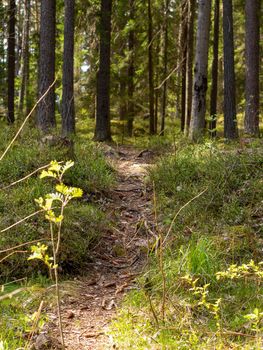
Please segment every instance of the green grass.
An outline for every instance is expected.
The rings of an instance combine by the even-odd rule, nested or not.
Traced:
[[[163,281],[158,255],[152,252],[149,257],[150,261],[144,275],[138,280],[139,288],[128,295],[110,331],[120,349],[239,349],[261,349],[260,336],[253,328],[253,324],[243,316],[253,313],[256,308],[263,311],[262,286],[259,277],[248,278],[216,280],[216,272],[226,270],[230,264],[246,264],[252,259],[257,263],[261,262],[263,241],[262,218],[263,179],[262,175],[263,161],[262,144],[256,141],[252,146],[239,149],[239,144],[228,144],[207,142],[197,145],[192,145],[182,140],[177,140],[177,152],[170,155],[164,155],[149,174],[149,183],[154,182],[157,196],[157,209],[161,232],[165,236],[176,213],[195,196],[205,190],[201,196],[186,206],[180,213],[174,223],[164,252],[163,269],[165,277],[165,320],[162,319]],[[184,279],[185,275],[197,280],[197,288],[209,284],[206,305],[199,303],[201,298]],[[212,307],[221,297],[219,313],[221,332],[220,334]],[[263,327],[263,318],[259,327]]]
[[[1,315],[0,322],[0,350],[15,350],[24,346],[28,341],[30,334],[33,330],[37,332],[41,329],[46,321],[46,315],[42,312],[39,319],[38,327],[34,329],[34,322],[36,314],[40,304],[40,297],[47,285],[47,281],[42,277],[29,282],[31,283],[24,282],[21,284],[15,283],[9,284],[4,287],[4,291],[0,293],[0,297],[5,294],[10,293],[20,288],[24,288],[22,291],[11,298],[7,298],[0,302],[0,311]]]
[[[75,165],[66,175],[64,180],[67,185],[83,188],[84,194],[83,198],[73,201],[66,210],[63,226],[63,232],[60,261],[64,273],[74,273],[89,260],[89,250],[92,243],[97,240],[100,234],[107,225],[106,217],[100,208],[93,201],[97,194],[109,190],[115,181],[115,174],[106,161],[104,156],[96,144],[89,140],[75,137],[74,156]],[[39,145],[39,134],[34,129],[26,128],[2,161],[0,168],[0,181],[2,188],[20,179],[40,167],[49,164],[51,160],[64,161],[69,159],[70,155],[67,147],[60,144],[57,146]],[[0,190],[0,214],[1,230],[11,225],[33,213],[39,209],[34,200],[53,191],[54,183],[49,179],[40,180],[37,173],[28,179],[5,190]],[[48,239],[48,225],[43,214],[38,214],[6,232],[0,234],[0,250],[38,239]],[[0,280],[5,281],[22,276],[34,274],[39,270],[46,274],[46,269],[37,262],[29,263],[27,259],[29,246],[19,250],[26,251],[14,255],[0,264]],[[3,151],[16,131],[3,125],[3,137],[0,137],[0,151]],[[6,255],[1,254],[0,259]]]

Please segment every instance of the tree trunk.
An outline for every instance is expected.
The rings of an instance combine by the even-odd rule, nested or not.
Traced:
[[[198,11],[198,19],[197,36],[196,51],[194,75],[194,85],[192,105],[192,116],[190,125],[190,129],[189,138],[194,141],[197,141],[199,137],[203,136],[205,123],[206,102],[207,80],[208,52],[209,40],[210,24],[211,4],[211,0],[199,0]]]
[[[184,129],[185,136],[188,136],[190,124],[192,108],[192,102],[193,80],[193,57],[194,35],[194,30],[195,14],[195,10],[196,4],[195,0],[188,0],[188,18],[187,41],[187,65],[186,70],[187,68],[186,98],[186,112],[185,131]]]
[[[210,111],[210,120],[209,127],[210,133],[212,138],[216,137],[217,114],[217,105],[218,83],[218,57],[219,35],[219,20],[220,2],[219,0],[215,0],[214,7],[214,24],[213,47],[213,51],[212,74],[212,84],[211,88]]]
[[[181,53],[181,130],[183,133],[185,124],[186,108],[186,78],[187,56],[187,38],[188,34],[187,32],[188,28],[187,23],[188,1],[189,0],[184,0],[181,5],[181,29],[180,47]]]
[[[63,64],[63,78],[62,83],[63,87],[62,98],[62,135],[67,136],[75,133],[75,117],[74,94],[74,18],[75,0],[64,0],[65,7],[64,26],[64,41]]]
[[[25,19],[23,35],[22,54],[23,65],[22,68],[22,80],[21,84],[20,95],[19,108],[20,112],[24,112],[23,111],[24,104],[25,94],[27,99],[28,97],[27,93],[28,89],[27,87],[29,80],[29,42],[30,22],[31,6],[31,2],[30,0],[26,0],[25,3]],[[26,101],[27,103],[28,105],[28,101]]]
[[[151,0],[148,0],[148,68],[149,88],[149,108],[150,122],[149,129],[150,135],[151,135],[155,134],[156,130],[155,131],[154,108],[154,83],[153,62],[153,58],[152,47],[153,47],[152,43],[153,39],[152,18]]]
[[[110,65],[111,43],[111,20],[112,4],[112,0],[101,0],[101,13],[100,36],[100,54],[99,69],[97,77],[97,111],[95,133],[94,139],[97,141],[104,141],[111,140],[110,117]]]
[[[260,108],[259,101],[259,73],[260,51],[260,23],[259,19],[260,13],[260,0],[246,0],[245,8],[246,20],[246,33],[245,44],[246,48],[245,52],[246,62],[246,98],[245,121],[244,125],[245,133],[256,136],[259,136],[259,112]]]
[[[129,0],[130,20],[131,22],[132,20],[133,25],[129,32],[128,41],[129,55],[128,76],[128,95],[127,114],[128,118],[127,125],[128,136],[132,136],[133,129],[134,109],[134,80],[135,68],[134,64],[135,36],[134,26],[135,14],[135,1],[133,0]]]
[[[46,92],[55,80],[55,43],[56,21],[56,0],[45,0],[41,2],[40,34],[40,46],[39,69],[39,79],[38,94],[39,98]],[[55,88],[53,86],[44,99],[38,104],[37,123],[38,128],[45,134],[49,133],[51,129],[56,126],[55,113]]]
[[[236,114],[236,102],[235,81],[234,58],[234,48],[233,25],[233,19],[232,0],[223,0],[223,23],[224,45],[224,134],[225,138],[229,139],[233,139],[238,136]]]
[[[158,128],[159,110],[159,105],[160,93],[159,89],[154,88],[154,101],[155,99],[154,106],[154,128],[156,133],[158,132]],[[160,77],[160,58],[161,54],[157,54],[156,56],[155,54],[155,76],[154,81],[156,86],[158,86]],[[157,35],[156,40],[156,52],[161,52],[161,35]],[[161,26],[158,22],[157,33],[160,33],[161,31]]]
[[[16,5],[15,0],[11,0],[9,1],[9,5],[8,16],[9,16],[8,23],[8,107],[7,122],[10,124],[14,123],[15,119],[14,112],[14,106],[15,84],[15,26],[16,20],[15,16],[16,12]]]
[[[163,85],[162,98],[162,113],[161,126],[160,135],[164,135],[165,123],[166,112],[167,98],[167,83],[166,79],[167,75],[167,71],[168,61],[167,63],[168,57],[168,20],[169,4],[169,0],[166,0],[165,3],[164,24],[164,45],[163,66],[163,77],[165,80]]]

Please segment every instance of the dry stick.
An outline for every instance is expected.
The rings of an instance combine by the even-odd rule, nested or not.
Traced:
[[[25,350],[27,350],[32,340],[34,335],[36,332],[39,321],[41,314],[44,303],[43,300],[42,300],[40,304],[37,312],[36,315],[32,328],[32,329],[29,340],[28,341],[25,346]]]
[[[35,104],[32,109],[26,117],[16,134],[7,147],[3,153],[0,158],[0,161],[2,161],[2,160],[5,156],[23,129],[26,123],[38,105],[46,96],[53,86],[55,85],[57,78],[56,78],[53,83],[49,86],[45,93],[43,94]]]
[[[37,243],[41,241],[45,241],[45,239],[37,239],[39,240],[35,240],[21,244],[10,248],[4,249],[6,250],[2,250],[1,249],[0,254],[5,253],[11,251],[15,249],[22,248],[20,247],[26,246],[30,244]]]
[[[40,213],[45,211],[46,210],[43,209],[39,210],[35,212],[20,220],[8,227],[0,231],[0,233],[3,233],[16,226],[22,223],[32,217]]]
[[[5,190],[25,180],[29,178],[41,170],[48,168],[51,165],[49,164],[42,166],[32,172],[24,177],[4,187],[0,188],[0,190]],[[62,163],[63,162],[58,162],[58,164]]]
[[[27,251],[23,251],[17,250],[18,251],[14,251],[9,254],[0,260],[0,264],[1,263],[8,258],[13,255],[17,253],[27,253]]]
[[[20,288],[13,291],[9,293],[2,296],[0,296],[0,301],[4,300],[8,298],[10,299],[15,295],[28,289],[25,287],[22,288]]]
[[[175,221],[182,210],[192,202],[196,199],[198,198],[208,190],[208,188],[207,188],[201,192],[197,195],[191,199],[181,207],[175,215],[171,223],[164,240],[163,239],[163,243],[164,245],[166,241],[171,232],[173,226]]]
[[[164,84],[172,75],[174,73],[179,69],[180,69],[182,64],[184,60],[181,60],[179,63],[168,75],[159,85],[160,86],[158,86],[153,89],[157,90],[161,89]]]
[[[162,307],[161,305],[162,319],[163,323],[165,323],[165,315],[166,295],[166,277],[164,269],[163,249],[163,237],[162,232],[158,232],[159,240],[159,250],[158,248],[159,254],[159,264],[162,277]],[[155,188],[155,184],[153,181],[153,192],[154,208],[154,212],[155,220],[156,230],[159,231],[158,228],[157,209],[156,192]]]
[[[58,281],[58,275],[57,258],[56,247],[54,234],[52,222],[50,222],[50,229],[52,246],[53,254],[54,271],[55,277],[56,294],[57,300],[57,308],[59,324],[59,328],[62,346],[62,349],[64,350],[65,349],[65,345],[63,332],[62,319],[61,314],[60,297],[60,293]]]

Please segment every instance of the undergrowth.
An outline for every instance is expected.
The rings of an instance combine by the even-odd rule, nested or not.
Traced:
[[[139,288],[128,295],[111,330],[116,344],[122,349],[262,349],[263,316],[262,277],[249,272],[238,278],[231,277],[218,279],[218,271],[228,271],[229,266],[250,269],[250,261],[261,269],[263,240],[262,219],[263,180],[262,176],[263,156],[261,147],[241,149],[236,144],[224,146],[209,142],[201,145],[185,145],[181,148],[177,146],[177,152],[164,156],[150,172],[149,183],[153,183],[156,192],[159,227],[156,232],[165,243],[156,250],[156,244],[149,251],[149,265],[143,276],[139,278]],[[200,194],[195,200],[191,200]]]
[[[66,208],[64,228],[60,261],[64,273],[71,273],[78,270],[88,261],[90,245],[97,239],[107,220],[105,215],[99,206],[95,204],[93,198],[98,197],[99,193],[108,190],[114,183],[114,172],[106,162],[102,153],[95,144],[87,140],[83,141],[76,139],[73,154],[75,163],[74,170],[69,170],[64,179],[66,185],[84,188],[84,197]],[[72,155],[67,146],[60,144],[51,146],[39,142],[38,132],[26,129],[15,143],[12,149],[1,162],[0,173],[0,211],[1,231],[38,210],[35,200],[52,189],[52,183],[38,179],[40,171],[24,181],[9,187],[5,187],[29,174],[41,166],[49,164],[51,160],[65,161],[71,159]],[[0,250],[38,239],[44,239],[48,224],[43,221],[44,215],[40,213],[5,232],[0,232]],[[26,251],[11,256],[0,264],[0,281],[5,282],[11,279],[32,274],[37,270],[35,264],[26,262],[27,249],[19,249]],[[3,136],[0,140],[0,151],[4,150],[8,141],[12,136],[12,130],[3,127]],[[46,273],[41,266],[39,268],[42,272]]]

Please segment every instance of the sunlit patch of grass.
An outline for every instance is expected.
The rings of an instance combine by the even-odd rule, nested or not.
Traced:
[[[244,147],[238,143],[216,143],[207,141],[200,145],[182,144],[175,154],[163,157],[154,169],[150,169],[150,183],[154,182],[157,196],[157,210],[162,224],[159,229],[165,237],[175,215],[182,206],[203,190],[203,195],[185,207],[175,221],[170,232],[169,241],[163,252],[163,272],[160,271],[160,256],[150,251],[150,263],[145,274],[138,282],[139,290],[129,296],[112,328],[113,337],[120,348],[131,349],[181,349],[207,350],[214,349],[261,349],[261,341],[251,322],[245,316],[263,308],[262,295],[262,284],[259,278],[234,280],[229,279],[217,281],[216,272],[226,270],[230,264],[247,264],[253,258],[257,264],[262,258],[263,234],[262,227],[262,171],[263,161],[260,142],[251,143]],[[200,304],[201,296],[183,280],[183,276],[190,276],[193,280],[198,279],[196,286],[202,290],[207,283],[207,301]],[[218,312],[219,326],[213,308],[220,299],[220,304]],[[136,338],[132,337],[137,324],[140,330]],[[162,307],[165,303],[165,320],[162,319]],[[164,283],[163,276],[165,276],[165,300],[163,299]],[[117,331],[121,329],[121,338]]]
[[[1,316],[0,321],[0,344],[2,344],[4,350],[16,350],[19,348],[24,348],[25,344],[27,344],[30,338],[31,332],[39,333],[39,331],[44,325],[47,319],[43,309],[37,323],[37,327],[34,326],[36,321],[35,317],[40,305],[39,294],[47,284],[47,280],[42,277],[30,282],[30,284],[24,283],[20,285],[16,283],[10,284],[4,287],[3,292],[0,293],[0,297],[8,294],[20,289],[21,287],[21,292],[11,297],[0,301],[0,312]],[[33,283],[35,287],[32,287]]]

